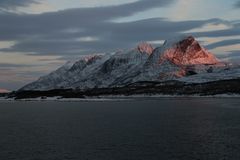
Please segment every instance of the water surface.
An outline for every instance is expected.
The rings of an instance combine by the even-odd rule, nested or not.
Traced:
[[[141,99],[124,101],[78,102],[12,102],[0,101],[0,159],[3,160],[157,160],[161,159],[172,160],[182,160],[203,159],[210,160],[223,159],[240,160],[240,98],[167,98],[161,99],[157,98],[155,99]]]

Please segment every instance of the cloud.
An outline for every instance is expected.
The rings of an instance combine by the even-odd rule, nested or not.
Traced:
[[[240,1],[237,1],[234,5],[234,7],[239,8],[240,8]]]
[[[13,90],[20,87],[37,79],[41,76],[45,75],[49,73],[49,70],[54,70],[58,68],[59,66],[63,64],[63,62],[59,62],[59,63],[52,61],[54,62],[49,61],[49,62],[44,61],[43,64],[23,64],[5,63],[1,63],[0,61],[0,76],[1,74],[0,82],[0,86],[9,89]]]
[[[233,50],[235,51],[230,51],[226,54],[219,56],[220,59],[221,57],[221,59],[232,63],[233,64],[239,65],[240,63],[240,50]]]
[[[224,46],[228,46],[233,45],[240,44],[240,39],[231,39],[229,40],[224,40],[219,42],[213,43],[209,45],[205,46],[209,49],[213,49]]]
[[[30,67],[33,65],[23,64],[18,64],[4,63],[0,63],[0,69],[6,68],[10,69],[8,68],[17,67]]]
[[[235,51],[230,51],[230,55],[234,57],[240,57],[240,50],[233,50]]]
[[[124,22],[120,23],[111,21],[115,18],[130,16],[138,12],[157,7],[162,7],[174,2],[174,0],[167,1],[163,0],[142,0],[135,2],[115,6],[111,6],[91,8],[86,8],[72,9],[35,15],[26,15],[8,14],[0,15],[0,29],[1,35],[0,40],[5,41],[16,41],[15,45],[7,49],[1,49],[1,51],[8,52],[21,52],[30,54],[45,55],[53,55],[90,54],[96,52],[110,52],[119,48],[127,48],[132,47],[141,41],[154,41],[167,39],[172,36],[176,36],[185,31],[200,27],[204,25],[218,21],[218,19],[173,22],[162,18],[157,18],[147,19],[129,22]]]
[[[149,23],[148,28],[153,28],[150,26],[157,22],[159,26],[162,19],[128,23],[118,24],[111,21],[115,18],[130,16],[136,13],[158,7],[162,7],[170,4],[174,2],[174,0],[140,0],[135,2],[114,6],[110,6],[90,8],[84,8],[72,9],[35,15],[24,14],[22,15],[10,13],[0,15],[0,22],[1,20],[0,29],[1,35],[0,40],[5,41],[13,40],[17,43],[10,49],[2,49],[2,51],[23,52],[42,54],[61,54],[91,52],[99,50],[101,51],[111,49],[118,47],[123,47],[124,42],[119,42],[123,37],[118,33],[123,33],[128,27],[141,28],[148,25],[143,23]],[[114,42],[109,38],[114,38],[116,42]],[[137,22],[141,25],[144,24],[144,26],[138,26]],[[135,36],[133,32],[131,36]],[[134,43],[134,41],[128,44]]]
[[[137,43],[141,41],[148,41],[163,40],[168,38],[172,36],[176,36],[180,34],[185,31],[201,26],[214,20],[193,21],[189,21],[175,22],[169,21],[159,18],[155,18],[153,19],[149,19],[131,22],[121,23],[105,22],[83,26],[81,23],[67,23],[67,27],[62,24],[62,26],[57,28],[49,26],[44,30],[44,25],[38,24],[37,28],[33,28],[32,35],[28,35],[29,39],[20,37],[25,36],[25,35],[15,33],[13,36],[20,36],[15,38],[24,39],[10,48],[0,50],[7,52],[7,51],[12,52],[18,51],[19,52],[25,52],[43,54],[56,54],[56,55],[89,53],[96,52],[112,51],[118,48],[126,48],[133,47]],[[64,31],[70,26],[76,28],[82,27],[83,31],[78,31],[70,33]],[[41,25],[42,32],[38,29]],[[62,23],[54,23],[59,25]]]
[[[176,1],[172,0],[167,1],[163,0],[140,0],[135,2],[114,6],[110,6],[90,8],[85,8],[71,9],[34,15],[28,14],[17,14],[9,13],[0,15],[0,33],[1,31],[0,41],[15,41],[14,45],[8,48],[0,48],[0,51],[9,52],[20,52],[32,55],[60,55],[65,56],[69,55],[90,54],[96,52],[111,52],[117,49],[133,47],[137,43],[141,41],[157,41],[166,39],[173,36],[177,36],[186,32],[192,34],[197,37],[218,37],[240,35],[240,24],[231,24],[230,22],[219,19],[199,20],[171,21],[161,18],[155,18],[126,22],[117,22],[111,21],[117,18],[130,16],[138,12],[151,9],[157,7],[163,7]],[[209,24],[214,24],[214,26],[229,26],[219,29],[221,30],[209,30]],[[202,27],[205,29],[203,30],[197,31]]]
[[[36,0],[1,0],[0,3],[0,11],[5,11],[14,9],[18,7],[25,7],[30,5],[31,4],[36,3],[40,3]]]
[[[228,52],[230,53],[219,56],[221,58],[230,58],[228,57],[235,58],[240,58],[240,50],[233,50],[235,51],[230,51]]]
[[[202,32],[189,32],[189,34],[191,34],[196,37],[202,37],[206,39],[204,40],[212,40],[212,42],[211,44],[207,44],[207,48],[210,49],[215,49],[221,47],[225,47],[234,45],[238,45],[240,42],[239,35],[240,37],[240,23],[231,22],[231,21],[228,22],[220,20],[215,20],[219,22],[216,23],[221,23],[226,24],[227,22],[230,27],[225,29],[208,31]]]

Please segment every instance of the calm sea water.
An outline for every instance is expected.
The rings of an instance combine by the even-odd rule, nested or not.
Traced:
[[[142,99],[123,101],[85,102],[0,102],[0,159],[3,160],[161,160],[192,160],[196,159],[205,160],[224,160],[222,159],[236,160],[240,159],[240,98],[223,98],[219,99],[203,98],[182,98],[180,99]]]

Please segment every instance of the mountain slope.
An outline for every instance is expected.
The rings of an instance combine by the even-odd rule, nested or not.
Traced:
[[[36,81],[23,87],[21,90],[46,90],[66,88],[81,89],[98,88],[119,87],[141,81],[159,81],[176,80],[176,79],[189,82],[188,77],[192,77],[192,75],[202,75],[210,73],[224,72],[227,66],[222,63],[212,54],[204,48],[191,36],[175,39],[167,40],[163,45],[154,49],[150,44],[144,43],[139,44],[135,49],[117,52],[112,55],[107,54],[103,55],[97,55],[83,58],[73,64],[68,63],[62,67],[46,76],[42,77]]]
[[[168,40],[164,42],[163,47],[160,47],[157,53],[153,54],[150,60],[152,60],[152,63],[160,63],[160,64],[167,60],[179,66],[194,65],[199,65],[199,64],[203,65],[203,64],[207,65],[211,65],[219,63],[219,62],[215,56],[202,47],[200,45],[192,36],[187,36],[189,37],[182,37],[182,39],[174,39]]]

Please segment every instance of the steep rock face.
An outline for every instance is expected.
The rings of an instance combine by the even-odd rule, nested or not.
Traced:
[[[145,42],[141,43],[140,43],[137,48],[141,53],[148,53],[146,54],[151,55],[154,49],[151,44],[149,44]]]
[[[210,68],[210,67],[220,63],[216,57],[212,54],[202,47],[200,45],[191,35],[186,37],[182,37],[177,39],[172,39],[166,40],[162,46],[156,48],[150,56],[145,65],[147,69],[145,69],[143,73],[145,77],[148,77],[150,72],[151,73],[150,77],[158,77],[159,80],[168,80],[180,78],[185,76],[192,75],[203,72],[207,72]]]
[[[148,63],[159,64],[160,64],[167,60],[171,62],[176,65],[180,66],[197,65],[201,64],[202,65],[212,65],[220,63],[215,56],[202,47],[200,45],[192,36],[187,36],[189,37],[182,37],[181,40],[177,39],[166,40],[163,45],[162,47],[156,48],[150,58]]]
[[[183,37],[179,39],[173,39],[165,41],[163,45],[154,49],[150,44],[144,43],[139,44],[136,49],[125,51],[119,51],[112,55],[107,54],[105,55],[98,55],[85,57],[76,62],[71,64],[69,63],[46,76],[42,77],[38,80],[25,86],[20,90],[46,90],[64,88],[77,88],[81,89],[96,88],[111,87],[122,86],[141,81],[162,81],[180,79],[187,76],[191,76],[197,74],[214,72],[217,67],[216,66],[219,62],[215,56],[202,47],[200,45],[191,35],[187,37]]]
[[[172,47],[166,50],[160,58],[159,64],[160,63],[166,59],[167,59],[175,64],[180,66],[183,65],[198,65],[200,64],[211,65],[219,63],[215,56],[202,47],[200,45],[192,36],[189,36],[179,42],[178,42]]]

